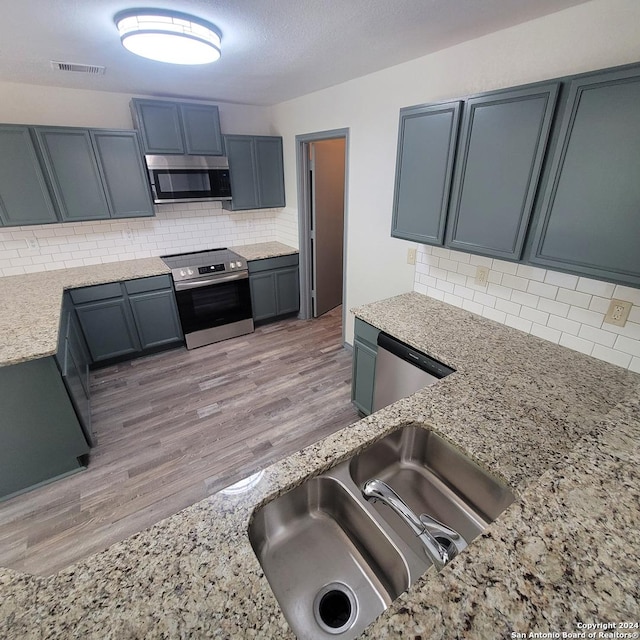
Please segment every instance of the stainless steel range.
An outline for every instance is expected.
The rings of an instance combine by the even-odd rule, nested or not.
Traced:
[[[170,267],[174,282],[180,319],[188,350],[226,339],[250,333],[254,331],[247,265],[244,258],[225,248],[213,250],[163,256],[162,260]]]

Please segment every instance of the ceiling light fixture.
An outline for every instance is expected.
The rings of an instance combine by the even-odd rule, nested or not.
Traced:
[[[141,9],[122,11],[115,16],[114,20],[119,32],[123,46],[130,51],[140,56],[162,62],[187,65],[205,64],[217,61],[221,54],[221,33],[215,25],[190,15],[166,10]]]

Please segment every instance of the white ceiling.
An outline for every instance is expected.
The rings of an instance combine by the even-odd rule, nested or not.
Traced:
[[[153,0],[149,3],[126,0],[15,0],[4,3],[0,32],[0,80],[36,84],[140,94],[178,96],[263,105],[274,104],[428,54],[439,49],[576,5],[586,0]],[[221,61],[201,67],[174,66],[146,60],[127,52],[120,44],[113,17],[118,11],[142,5],[191,13],[216,24],[223,32],[223,51]],[[49,60],[107,66],[102,76],[52,70]]]

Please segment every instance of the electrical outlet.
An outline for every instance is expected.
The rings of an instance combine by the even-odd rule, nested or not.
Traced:
[[[407,254],[407,263],[411,265],[415,265],[416,263],[416,248],[409,248]]]
[[[489,273],[489,268],[485,266],[477,266],[476,273],[474,281],[476,285],[481,286],[487,286]]]
[[[612,299],[607,312],[605,316],[604,323],[612,324],[621,327],[625,326],[628,317],[633,303],[632,302],[616,299]]]
[[[25,240],[27,248],[36,250],[39,249],[39,243],[37,238],[36,237],[32,237],[30,238],[26,238]]]
[[[126,228],[122,230],[122,235],[125,240],[130,240],[130,241],[134,240],[135,236],[135,231],[130,228]]]

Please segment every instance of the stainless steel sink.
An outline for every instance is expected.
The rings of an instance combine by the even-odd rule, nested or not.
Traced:
[[[419,538],[393,510],[380,501],[368,502],[362,494],[362,485],[374,478],[381,480],[394,490],[417,516],[425,514],[454,530],[455,557],[515,499],[507,488],[438,436],[420,427],[406,426],[377,442],[352,458],[270,502],[255,512],[248,531],[251,544],[288,622],[298,638],[306,640],[336,638],[347,640],[357,637],[387,606],[425,572],[432,563]]]
[[[398,596],[409,587],[409,574],[404,559],[392,542],[369,516],[361,503],[333,476],[320,476],[310,480],[266,505],[256,513],[249,529],[249,538],[274,593],[292,629],[299,638],[354,638]]]
[[[358,487],[371,478],[379,478],[393,488],[416,514],[425,513],[442,522],[459,533],[468,544],[475,538],[516,499],[509,489],[473,462],[457,449],[432,432],[419,427],[407,426],[387,436],[350,460],[350,475]],[[419,555],[424,555],[419,541],[402,520],[388,507],[381,502],[375,502],[372,507],[393,529],[398,536]]]

